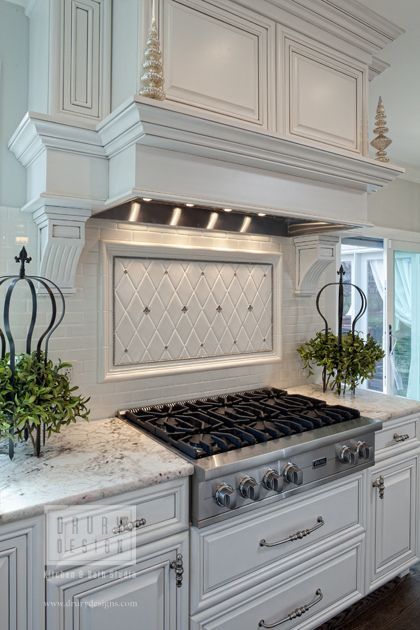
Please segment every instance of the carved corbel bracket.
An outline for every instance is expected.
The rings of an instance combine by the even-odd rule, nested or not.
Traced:
[[[38,266],[39,274],[52,280],[67,294],[75,292],[75,278],[78,262],[85,243],[85,223],[91,215],[91,210],[65,208],[49,206],[45,206],[33,212],[33,217],[38,229]]]
[[[310,296],[316,293],[320,276],[330,263],[335,262],[336,258],[336,246],[339,241],[338,237],[330,235],[309,235],[294,238],[294,242],[296,250],[296,294],[302,296]]]

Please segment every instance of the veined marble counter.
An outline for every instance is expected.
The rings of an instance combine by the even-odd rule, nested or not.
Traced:
[[[34,457],[31,444],[19,444],[12,462],[4,450],[0,452],[0,524],[41,514],[45,506],[56,503],[79,504],[165,482],[176,478],[185,477],[193,473],[193,466],[179,456],[121,420],[115,418],[88,422],[81,421],[64,428],[60,434],[54,434],[48,440],[39,459]]]
[[[355,394],[347,393],[343,396],[339,396],[331,391],[323,392],[321,386],[309,384],[286,389],[290,393],[300,394],[325,400],[329,404],[339,404],[358,409],[361,415],[375,419],[385,421],[420,412],[420,402],[413,400],[384,394],[362,389],[357,390]]]

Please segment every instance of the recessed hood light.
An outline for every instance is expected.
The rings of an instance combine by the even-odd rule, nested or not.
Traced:
[[[152,200],[152,198],[142,198],[143,201],[147,202],[151,202]]]
[[[317,234],[346,229],[350,229],[355,226],[345,225],[307,219],[299,219],[295,217],[272,215],[261,212],[251,213],[229,208],[217,210],[213,207],[195,204],[183,203],[182,208],[173,202],[156,200],[145,201],[149,198],[138,198],[95,214],[92,219],[106,219],[120,223],[124,221],[131,224],[179,227],[196,230],[215,230],[224,232],[289,237],[294,237],[311,234]]]

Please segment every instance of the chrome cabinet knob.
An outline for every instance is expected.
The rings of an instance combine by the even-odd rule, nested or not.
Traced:
[[[353,449],[346,445],[340,447],[338,454],[338,458],[341,462],[346,463],[357,464],[359,459],[359,455],[357,450]]]
[[[255,501],[259,498],[259,487],[257,482],[254,478],[249,476],[245,476],[240,480],[239,487],[239,492],[243,498],[248,498]]]
[[[283,478],[278,472],[273,469],[269,469],[265,474],[262,480],[262,484],[265,489],[270,490],[277,492],[281,492],[283,488],[284,483]]]
[[[362,459],[368,459],[372,456],[373,452],[373,449],[366,442],[362,441],[358,441],[356,445],[356,450],[358,454],[358,456]]]
[[[303,471],[296,465],[292,463],[288,463],[285,467],[283,471],[283,476],[286,481],[295,485],[302,485],[303,481]]]
[[[230,508],[234,508],[236,504],[236,494],[234,488],[230,485],[226,483],[223,483],[217,486],[214,497],[217,503],[221,507]]]

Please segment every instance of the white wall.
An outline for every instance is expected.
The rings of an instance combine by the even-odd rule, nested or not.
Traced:
[[[28,22],[22,7],[0,0],[0,206],[22,206],[25,202],[25,173],[23,168],[7,148],[8,141],[27,110],[28,78],[28,49],[29,35]]]
[[[383,189],[368,196],[368,220],[376,226],[407,231],[407,239],[410,240],[410,235],[414,232],[420,233],[420,184],[405,180],[400,179],[393,182]]]

